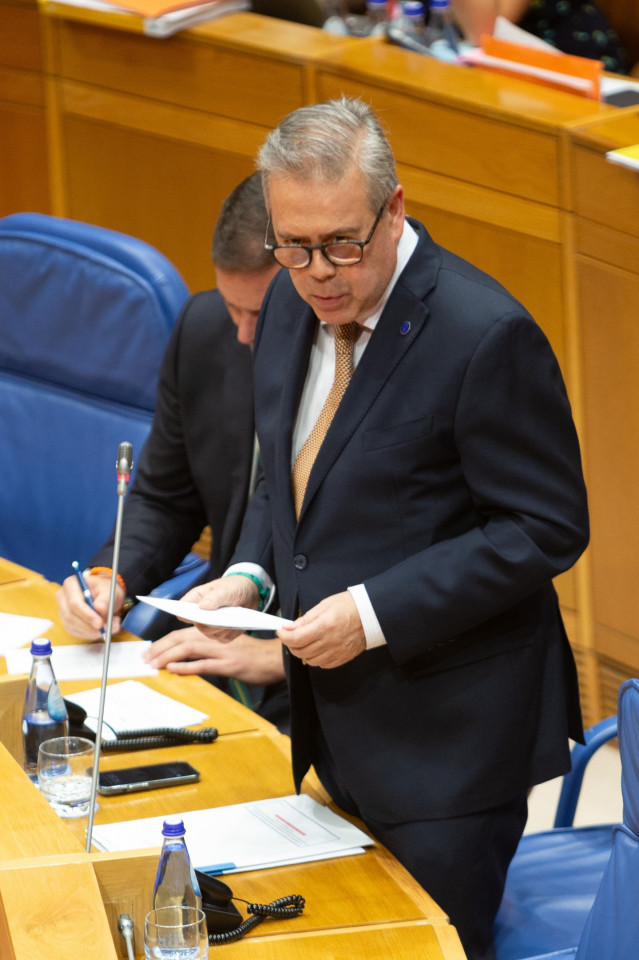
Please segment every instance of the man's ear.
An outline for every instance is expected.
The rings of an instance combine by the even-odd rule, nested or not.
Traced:
[[[387,203],[387,209],[390,220],[391,233],[395,241],[398,242],[402,234],[405,216],[403,188],[399,183],[391,194]]]

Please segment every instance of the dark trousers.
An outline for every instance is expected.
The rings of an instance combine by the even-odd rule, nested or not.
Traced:
[[[373,836],[387,847],[447,914],[458,932],[468,960],[495,960],[493,945],[493,925],[503,893],[507,869],[524,829],[527,816],[527,794],[522,795],[503,805],[459,817],[401,823],[383,823],[361,816],[356,804],[340,789],[331,764],[316,764],[317,773],[326,789],[338,805],[353,815],[361,817]]]

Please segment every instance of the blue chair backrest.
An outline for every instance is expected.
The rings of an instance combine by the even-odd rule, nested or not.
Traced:
[[[37,214],[18,214],[0,219],[0,460],[3,466],[0,488],[0,555],[31,568],[58,582],[69,574],[72,559],[85,563],[103,541],[113,524],[117,504],[115,463],[119,442],[132,442],[135,460],[148,433],[152,419],[159,368],[172,328],[189,291],[175,268],[162,254],[142,241],[98,226]]]
[[[631,679],[621,685],[618,696],[618,737],[622,768],[623,822],[613,828],[612,851],[591,910],[586,921],[576,954],[576,960],[635,960],[639,954],[639,910],[637,906],[637,892],[639,876],[639,680]]]

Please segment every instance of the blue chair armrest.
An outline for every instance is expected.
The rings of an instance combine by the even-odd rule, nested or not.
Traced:
[[[605,718],[585,731],[585,744],[576,743],[571,752],[571,770],[564,778],[557,807],[554,827],[569,827],[573,825],[574,818],[586,767],[593,754],[602,746],[617,736],[617,715]]]
[[[168,599],[178,599],[199,582],[205,580],[209,565],[207,561],[193,553],[189,553],[175,571],[172,577],[150,592],[150,596]],[[123,621],[123,628],[144,639],[155,617],[161,612],[147,604],[139,603],[128,612]]]

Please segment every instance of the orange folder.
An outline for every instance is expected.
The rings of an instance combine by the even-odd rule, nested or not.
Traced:
[[[521,44],[501,40],[485,34],[481,40],[481,48],[471,60],[474,65],[496,72],[517,77],[596,100],[600,100],[600,82],[603,69],[602,62],[568,54],[548,52]]]

